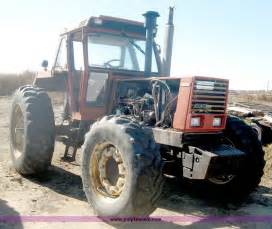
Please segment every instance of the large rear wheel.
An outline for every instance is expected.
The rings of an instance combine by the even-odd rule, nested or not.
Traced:
[[[48,96],[42,89],[31,86],[23,86],[16,91],[13,97],[10,119],[10,148],[11,156],[15,169],[20,173],[26,175],[38,174],[45,171],[51,163],[52,155],[54,150],[55,136],[54,114],[53,113],[51,102]]]

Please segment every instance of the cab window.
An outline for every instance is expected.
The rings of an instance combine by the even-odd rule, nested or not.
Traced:
[[[67,42],[66,37],[62,37],[60,41],[58,52],[55,63],[55,65],[54,69],[57,71],[66,71],[67,69]]]
[[[104,105],[106,86],[106,82],[108,77],[108,73],[94,72],[90,72],[88,83],[86,99],[86,102],[90,105],[98,106],[102,106]]]

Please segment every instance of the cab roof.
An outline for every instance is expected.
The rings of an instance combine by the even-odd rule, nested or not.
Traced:
[[[91,17],[88,19],[84,20],[75,28],[68,30],[65,31],[62,35],[74,32],[80,30],[82,30],[82,28],[99,29],[99,30],[112,31],[123,33],[127,33],[134,34],[141,37],[145,37],[146,33],[146,31],[144,23],[136,21],[121,18],[108,16],[101,15],[98,17]]]

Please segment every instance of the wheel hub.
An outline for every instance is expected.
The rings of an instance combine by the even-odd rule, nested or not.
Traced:
[[[215,183],[213,184],[218,184],[220,185],[229,183],[235,176],[236,175],[219,175],[215,177],[208,178],[210,182]]]
[[[24,133],[25,135],[24,126],[24,119],[23,114],[21,108],[17,105],[14,111],[14,121],[12,127],[12,134],[11,132],[12,141],[14,149],[14,155],[17,160],[22,154],[23,149],[24,145]]]
[[[94,187],[99,193],[107,196],[116,198],[120,195],[123,189],[125,182],[126,174],[126,170],[120,151],[113,145],[109,143],[104,143],[96,146],[93,155],[92,153],[91,163],[92,179],[92,183]]]
[[[235,177],[235,175],[231,174],[222,174],[212,177],[208,178],[208,180],[212,183],[219,185],[223,185],[228,183],[232,181]],[[225,137],[222,142],[224,144],[229,145],[233,147],[235,147],[234,143],[228,138]]]

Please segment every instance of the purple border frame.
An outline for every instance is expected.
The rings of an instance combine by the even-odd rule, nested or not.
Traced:
[[[162,222],[160,223],[169,222],[197,223],[268,223],[268,222],[272,223],[272,215],[247,215],[213,216],[194,216],[190,215],[164,216],[139,217],[134,216],[130,217],[109,217],[87,216],[42,216],[38,215],[26,216],[2,215],[0,218],[0,223],[13,223],[28,222],[59,223],[67,223],[76,222],[80,223],[95,222],[136,222],[134,223],[141,222]]]

